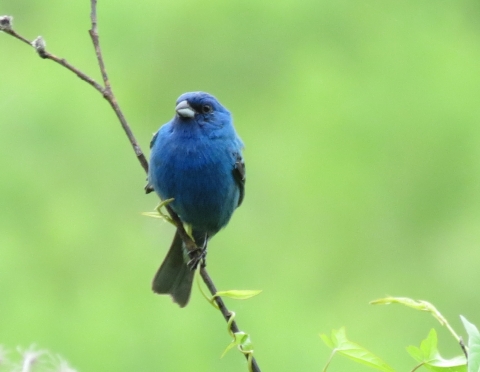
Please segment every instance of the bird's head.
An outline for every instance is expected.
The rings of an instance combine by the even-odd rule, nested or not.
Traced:
[[[214,96],[204,92],[189,92],[181,95],[177,100],[175,110],[177,115],[175,119],[185,122],[195,122],[201,126],[210,124],[214,126],[223,126],[230,123],[231,118],[230,113],[226,108],[222,106]]]

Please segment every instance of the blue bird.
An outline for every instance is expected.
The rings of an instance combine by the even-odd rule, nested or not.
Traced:
[[[206,252],[207,243],[218,231],[227,225],[234,211],[243,202],[245,185],[245,166],[242,155],[243,143],[236,133],[230,112],[211,95],[203,92],[192,92],[181,95],[176,102],[174,118],[160,128],[151,141],[151,150],[147,192],[154,190],[162,200],[174,199],[169,205],[179,217],[183,223],[190,226],[196,245]],[[188,303],[191,291],[195,268],[188,265],[190,258],[177,230],[169,251],[153,280],[152,287],[153,291],[160,294],[170,294],[175,302],[183,308]]]

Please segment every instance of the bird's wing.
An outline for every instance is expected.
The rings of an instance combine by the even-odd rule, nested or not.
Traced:
[[[148,177],[147,179],[147,183],[144,188],[146,194],[148,194],[154,191],[154,190],[153,186],[149,183],[148,182]]]
[[[245,190],[246,172],[245,163],[241,154],[239,153],[235,153],[236,159],[233,171],[234,178],[239,186],[240,194],[237,207],[240,206],[243,201],[245,194]]]
[[[154,191],[154,190],[153,186],[149,183],[148,182],[148,176],[147,179],[147,183],[144,188],[146,194],[147,194]],[[152,148],[158,135],[158,130],[153,136],[151,141],[150,142],[150,149]]]
[[[155,133],[154,134],[150,142],[150,149],[152,148],[154,144],[156,139],[157,139],[159,131],[158,131]]]

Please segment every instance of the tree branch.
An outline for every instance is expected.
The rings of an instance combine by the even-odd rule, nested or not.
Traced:
[[[122,127],[125,132],[139,162],[144,171],[148,174],[148,162],[135,137],[113,93],[104,62],[99,40],[97,21],[97,0],[91,0],[91,28],[89,32],[92,41],[102,77],[104,85],[103,86],[64,59],[56,56],[50,53],[46,50],[46,41],[40,36],[31,42],[13,29],[13,17],[9,16],[0,16],[0,30],[13,37],[33,47],[41,58],[51,60],[72,72],[99,92],[108,102],[114,111]],[[234,333],[238,333],[239,329],[235,321],[230,321],[232,314],[227,308],[221,298],[216,296],[217,291],[215,286],[205,267],[200,267],[200,274],[204,282],[209,290],[224,318],[230,325],[230,330]],[[173,210],[167,205],[167,209],[178,229],[181,237],[188,249],[193,250],[197,247],[185,230],[182,222]],[[252,355],[244,352],[245,357],[249,363],[249,370],[256,372],[261,372],[255,359]]]

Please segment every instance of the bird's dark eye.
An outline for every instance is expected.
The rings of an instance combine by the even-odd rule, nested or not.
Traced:
[[[201,107],[202,113],[207,114],[212,112],[213,110],[212,106],[207,104],[206,104]]]

